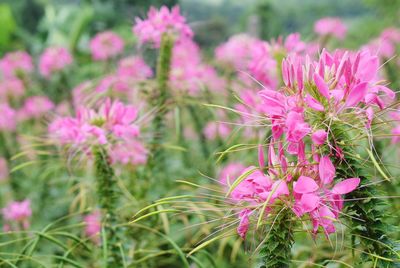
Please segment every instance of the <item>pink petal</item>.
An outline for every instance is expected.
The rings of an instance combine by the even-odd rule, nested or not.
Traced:
[[[367,92],[368,86],[367,88],[368,82],[362,82],[355,86],[351,91],[346,100],[345,107],[352,107],[358,104],[365,96]]]
[[[303,194],[300,201],[300,207],[301,207],[303,212],[310,212],[317,208],[318,207],[320,198],[315,194]]]
[[[263,146],[260,144],[258,147],[258,156],[259,166],[261,170],[264,169],[265,165],[264,155]]]
[[[360,179],[358,178],[349,178],[351,179],[347,179],[340,182],[335,185],[332,190],[332,193],[337,194],[346,194],[356,189],[360,183]]]
[[[294,186],[294,192],[302,194],[311,193],[316,191],[319,187],[315,181],[312,178],[304,176],[300,176],[298,180],[296,182]]]
[[[317,111],[324,111],[324,106],[311,96],[308,93],[307,95],[304,99],[304,100],[309,107]]]
[[[335,176],[335,172],[336,172],[335,168],[332,163],[329,157],[330,156],[323,156],[320,161],[319,166],[319,174],[320,178],[323,183],[324,184],[330,184]]]
[[[282,180],[278,180],[273,184],[272,188],[274,191],[273,196],[272,194],[272,199],[275,199],[279,197],[280,196],[285,195],[289,195],[289,190],[286,181]]]
[[[314,144],[316,145],[320,145],[324,144],[327,138],[327,132],[325,130],[321,129],[314,132],[311,137]]]
[[[319,74],[315,73],[313,77],[314,79],[315,85],[316,83],[317,88],[321,94],[322,95],[327,99],[329,99],[329,90],[328,86],[325,82],[324,80]]]

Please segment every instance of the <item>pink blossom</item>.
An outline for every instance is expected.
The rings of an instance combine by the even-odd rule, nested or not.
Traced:
[[[331,35],[339,39],[344,39],[346,35],[347,31],[347,28],[340,18],[330,17],[326,17],[317,21],[314,25],[314,30],[318,35],[325,36]]]
[[[106,60],[112,58],[123,52],[124,46],[124,42],[122,38],[114,32],[110,31],[106,31],[97,34],[94,38],[90,40],[90,44],[89,44],[93,59],[96,60]]]
[[[85,227],[85,233],[94,243],[99,244],[100,244],[100,234],[99,236],[101,229],[101,216],[100,211],[94,211],[84,217]]]
[[[0,118],[0,131],[15,131],[16,127],[16,123],[17,115],[15,110],[10,107],[7,103],[0,103],[0,114],[2,115]]]
[[[335,169],[328,156],[323,156],[319,164],[319,183],[310,177],[302,176],[296,181],[293,188],[295,200],[295,204],[292,210],[300,217],[306,213],[310,214],[314,227],[313,232],[316,233],[319,226],[323,227],[326,235],[335,231],[334,220],[338,218],[339,214],[343,207],[343,202],[342,195],[349,193],[355,190],[360,183],[360,178],[349,178],[337,183],[329,190],[336,172]]]
[[[136,18],[136,23],[132,30],[137,36],[141,44],[148,42],[152,43],[155,47],[159,47],[163,34],[170,34],[174,36],[179,40],[186,37],[192,37],[193,33],[189,26],[187,25],[185,17],[180,14],[180,10],[179,6],[175,6],[170,11],[166,6],[162,6],[159,11],[155,7],[151,7],[147,15],[147,19],[143,20],[139,18]]]
[[[4,77],[15,77],[19,74],[29,73],[33,71],[33,65],[31,56],[26,52],[24,51],[14,51],[16,52],[12,52],[5,54],[5,55],[0,61],[0,70],[2,73]]]
[[[22,228],[26,229],[29,228],[30,223],[29,222],[29,218],[31,217],[32,213],[30,205],[31,205],[30,200],[25,200],[20,202],[16,201],[9,203],[6,207],[2,209],[2,213],[5,220],[11,224],[15,223],[20,224],[21,224]],[[16,230],[18,230],[20,226],[16,226]]]
[[[251,54],[250,53],[253,46],[258,40],[245,34],[239,34],[231,37],[227,42],[222,44],[216,48],[215,53],[216,59],[228,65],[233,65],[235,70],[245,70],[247,67],[251,58]]]
[[[139,127],[133,122],[137,119],[138,111],[134,106],[129,105],[125,105],[119,101],[110,102],[112,101],[108,98],[106,101],[102,102],[97,110],[81,107],[77,109],[76,117],[61,117],[54,120],[49,126],[49,132],[50,136],[62,144],[84,145],[101,144],[105,144],[116,140],[118,141],[127,142],[139,135]]]
[[[134,140],[130,140],[125,142],[114,145],[111,149],[110,156],[113,163],[129,164],[134,165],[144,165],[147,161],[148,151],[140,141]]]
[[[226,124],[218,122],[208,122],[205,127],[203,131],[203,132],[205,136],[208,140],[214,140],[219,137],[222,138],[226,138],[230,135],[231,131],[230,127]]]
[[[24,95],[25,91],[25,87],[23,83],[20,79],[13,77],[11,77],[4,80],[0,81],[0,98],[5,101],[9,99],[20,97]]]
[[[36,119],[37,119],[43,116],[48,113],[55,108],[54,104],[48,97],[44,96],[32,96],[25,100],[24,104],[22,108],[18,113],[19,120]]]
[[[153,71],[151,69],[140,56],[132,56],[130,57],[124,58],[119,61],[118,64],[117,74],[121,76],[127,76],[133,79],[137,79],[140,80],[144,79],[149,78],[153,75]]]
[[[67,49],[62,47],[48,47],[40,57],[39,62],[39,70],[42,76],[46,78],[50,78],[53,73],[60,71],[64,69],[71,64],[73,60],[71,55]]]
[[[219,176],[219,182],[223,185],[227,185],[231,184],[241,175],[245,168],[246,167],[242,164],[237,162],[233,162],[228,164],[220,171]]]

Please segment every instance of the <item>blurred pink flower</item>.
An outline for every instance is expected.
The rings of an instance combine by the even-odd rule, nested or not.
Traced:
[[[339,39],[344,39],[346,35],[347,31],[347,27],[346,26],[340,18],[332,17],[326,17],[317,21],[314,25],[314,30],[318,35],[323,36],[331,36],[335,37]]]
[[[25,229],[29,228],[30,222],[29,224],[29,219],[32,215],[31,206],[30,200],[25,200],[20,202],[16,201],[9,203],[6,207],[2,209],[2,213],[5,220],[7,222],[11,224],[16,223],[21,224],[23,229]],[[20,226],[17,226],[16,229],[17,231]]]
[[[16,127],[17,114],[15,110],[10,107],[7,103],[0,103],[0,115],[1,113],[0,122],[0,131],[15,131]]]
[[[139,127],[134,123],[138,114],[138,109],[130,105],[125,105],[119,101],[112,102],[109,98],[100,104],[97,110],[81,107],[76,111],[76,117],[61,117],[54,120],[49,126],[49,132],[50,136],[61,144],[71,144],[77,146],[89,146],[95,144],[106,144],[112,141],[119,141],[128,142],[139,135]]]
[[[5,55],[0,61],[0,70],[2,73],[4,77],[14,77],[18,75],[20,73],[29,73],[33,71],[33,65],[31,56],[26,52],[24,51],[14,51],[16,52],[12,52],[5,54]]]
[[[253,46],[259,41],[252,37],[245,34],[238,34],[230,37],[228,41],[218,46],[215,50],[215,56],[217,60],[229,66],[233,65],[234,70],[246,70],[250,61],[251,57],[250,53]]]
[[[240,176],[245,169],[246,167],[242,164],[237,162],[233,162],[228,164],[220,171],[219,176],[219,181],[222,185],[226,185],[231,184]]]
[[[0,81],[0,98],[4,101],[6,101],[11,98],[15,98],[23,96],[25,92],[25,87],[23,83],[20,79],[13,77]]]
[[[132,139],[124,143],[116,144],[111,148],[110,156],[113,163],[129,164],[134,165],[142,165],[146,163],[147,159],[148,151],[141,142]]]
[[[140,80],[152,77],[153,76],[153,72],[151,69],[140,56],[131,56],[121,59],[118,63],[118,65],[117,74],[121,76],[127,76],[133,79],[137,79]]]
[[[40,57],[39,62],[39,70],[42,76],[46,78],[50,78],[53,73],[57,72],[62,70],[71,64],[72,64],[73,59],[71,55],[67,49],[62,47],[48,47]]]
[[[45,96],[33,96],[26,99],[23,106],[19,112],[18,110],[18,119],[20,120],[37,119],[43,116],[54,109],[55,107],[54,103],[47,97]]]
[[[1,157],[0,158],[0,181],[3,181],[7,179],[9,175],[8,166],[7,160],[5,158]]]
[[[219,137],[220,138],[226,138],[230,135],[231,131],[231,128],[226,124],[219,122],[208,122],[204,128],[203,132],[206,138],[210,140],[214,140]]]
[[[96,34],[94,38],[90,40],[90,44],[89,44],[93,59],[96,60],[106,60],[114,57],[123,52],[124,46],[124,42],[122,38],[114,32],[110,31],[107,31]]]
[[[143,20],[139,18],[136,18],[136,23],[133,29],[134,34],[138,37],[140,43],[144,43],[148,42],[152,43],[155,47],[159,47],[163,33],[167,33],[173,35],[179,40],[186,37],[192,37],[193,33],[189,26],[186,23],[186,19],[180,14],[180,10],[179,6],[176,6],[171,9],[171,12],[166,6],[162,6],[159,11],[153,7],[150,8],[147,19]]]
[[[84,217],[85,227],[85,233],[94,243],[99,244],[100,244],[101,219],[101,216],[100,211],[94,211]]]

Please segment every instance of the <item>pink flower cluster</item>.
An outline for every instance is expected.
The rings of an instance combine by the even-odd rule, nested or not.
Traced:
[[[326,17],[317,21],[314,25],[314,30],[318,35],[323,36],[331,36],[335,37],[339,39],[344,39],[346,35],[347,31],[347,27],[346,26],[340,18],[332,17]]]
[[[151,69],[140,56],[131,56],[130,57],[124,58],[119,61],[118,64],[117,74],[121,76],[128,77],[135,79],[141,80],[152,77],[153,76],[153,72]]]
[[[170,11],[166,6],[162,6],[159,11],[153,7],[149,8],[147,19],[143,20],[139,18],[136,18],[136,23],[133,29],[134,34],[138,37],[140,43],[144,43],[151,42],[155,47],[159,47],[163,34],[170,34],[174,36],[178,40],[189,37],[189,38],[193,36],[193,33],[190,27],[187,25],[185,17],[180,14],[180,10],[179,6],[175,6]]]
[[[39,70],[41,75],[46,78],[50,78],[53,73],[57,72],[62,70],[71,64],[72,64],[73,59],[71,55],[67,49],[62,47],[48,47],[40,57],[39,62]]]
[[[0,61],[0,70],[4,78],[5,77],[15,77],[19,74],[29,73],[33,71],[34,67],[33,65],[31,56],[26,52],[24,51],[14,51],[16,52],[11,52],[6,54]]]
[[[400,43],[400,30],[396,28],[387,28],[382,32],[378,38],[373,40],[368,44],[364,47],[372,52],[370,53],[372,53],[376,54],[385,60],[390,59],[395,56],[397,51],[397,47]]]
[[[170,79],[171,88],[181,91],[190,95],[196,95],[203,89],[207,89],[213,92],[221,91],[224,85],[223,81],[218,76],[214,68],[203,63],[201,57],[200,49],[194,41],[186,37],[174,46],[171,66]]]
[[[23,83],[20,79],[13,77],[9,78],[7,78],[3,80],[0,80],[0,100],[3,101],[7,101],[10,99],[14,99],[23,96],[25,92],[25,87]]]
[[[356,189],[360,182],[360,178],[354,178],[346,179],[333,185],[333,181],[336,171],[329,157],[327,156],[319,157],[318,153],[313,156],[319,161],[319,165],[315,166],[310,164],[304,166],[304,162],[293,163],[289,164],[287,159],[283,153],[281,145],[277,156],[271,143],[269,150],[269,159],[268,174],[263,173],[263,156],[261,150],[260,157],[260,161],[261,169],[250,167],[243,171],[245,178],[234,188],[230,194],[231,200],[246,207],[239,212],[239,225],[237,229],[239,235],[244,239],[251,224],[251,217],[255,218],[259,217],[260,209],[266,202],[264,217],[268,217],[277,202],[283,203],[295,213],[299,218],[308,215],[313,227],[312,232],[316,235],[320,226],[326,235],[335,231],[334,221],[337,221],[342,210],[344,202],[343,195],[348,193]],[[305,154],[302,159],[305,160]]]
[[[81,107],[77,110],[76,117],[64,117],[58,118],[51,123],[49,127],[50,135],[58,140],[62,144],[71,144],[80,145],[94,142],[96,144],[106,144],[116,138],[124,140],[128,140],[132,138],[136,138],[139,134],[139,127],[133,122],[137,119],[138,111],[134,106],[127,106],[119,101],[112,102],[109,98],[104,103],[102,103],[97,111],[83,107]]]
[[[49,126],[49,135],[60,144],[65,145],[69,144],[80,149],[86,150],[90,149],[92,145],[104,145],[108,144],[110,147],[110,154],[113,161],[122,163],[141,164],[145,162],[147,158],[147,150],[141,145],[137,139],[140,133],[139,126],[135,124],[138,114],[138,109],[130,105],[125,105],[121,102],[117,100],[112,102],[109,98],[102,102],[97,110],[81,107],[77,109],[76,117],[61,117],[54,120]]]
[[[40,118],[48,113],[55,108],[54,104],[48,97],[44,96],[34,96],[27,98],[24,103],[22,108],[18,111],[18,119],[21,120],[36,119]]]
[[[16,201],[9,203],[6,207],[2,209],[2,213],[5,221],[7,222],[4,226],[5,231],[16,230],[18,231],[21,228],[25,229],[29,228],[30,223],[29,220],[32,214],[30,200],[25,200],[20,202]]]
[[[124,42],[122,38],[115,33],[111,31],[106,31],[97,34],[90,42],[89,46],[94,60],[106,60],[114,57],[123,52],[124,46]]]

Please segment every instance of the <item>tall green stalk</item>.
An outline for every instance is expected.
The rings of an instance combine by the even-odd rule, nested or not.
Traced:
[[[117,205],[118,195],[116,187],[116,182],[114,174],[114,171],[109,162],[109,158],[105,148],[101,146],[95,146],[93,149],[93,153],[95,161],[95,173],[97,181],[97,192],[99,205],[102,210],[102,218],[103,228],[102,237],[103,247],[107,250],[104,250],[105,266],[110,268],[119,267],[123,267],[120,247],[121,245],[118,233],[117,223],[118,224],[117,216],[115,212]]]
[[[291,217],[292,217],[292,213],[290,209],[285,208],[279,212],[273,221],[268,229],[268,234],[266,240],[263,244],[260,253],[262,264],[259,268],[285,268],[290,266],[291,258],[291,248],[294,243],[293,229]]]
[[[361,185],[354,191],[346,195],[345,198],[351,200],[346,203],[346,214],[351,216],[351,230],[353,237],[353,245],[356,237],[358,238],[362,246],[365,253],[363,257],[368,258],[379,268],[400,267],[400,263],[398,257],[393,249],[397,244],[386,235],[393,227],[383,221],[385,202],[377,198],[378,194],[376,187],[364,167],[360,164],[360,160],[356,159],[356,153],[353,147],[349,146],[351,139],[349,135],[349,130],[339,123],[336,123],[331,126],[331,131],[333,135],[332,144],[343,144],[348,146],[341,146],[344,154],[344,160],[337,159],[336,163],[338,178],[346,178],[357,177],[361,179]]]
[[[169,93],[168,89],[168,85],[170,72],[172,53],[174,42],[173,37],[167,34],[164,34],[161,41],[157,65],[157,95],[156,93],[152,100],[153,104],[157,109],[153,122],[153,149],[152,151],[153,157],[150,162],[150,166],[153,170],[155,175],[165,171],[165,153],[163,147],[163,140],[166,135],[165,126],[165,116],[167,112],[167,102]]]

